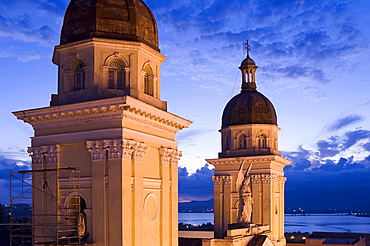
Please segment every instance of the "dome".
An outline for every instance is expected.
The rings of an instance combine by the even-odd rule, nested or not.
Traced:
[[[253,59],[252,60],[249,56],[243,60],[241,64],[241,68],[242,67],[246,66],[251,65],[255,66],[256,65]]]
[[[223,113],[222,120],[222,128],[224,128],[232,125],[255,124],[272,124],[277,125],[277,119],[275,110],[271,102],[263,95],[255,90],[242,90],[242,92],[231,99],[226,106]]]
[[[65,44],[94,37],[143,42],[158,51],[158,34],[156,22],[152,13],[148,7],[140,0],[71,0],[64,17],[64,21],[61,34],[60,44]]]

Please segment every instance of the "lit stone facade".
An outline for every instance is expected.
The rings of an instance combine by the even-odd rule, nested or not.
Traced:
[[[88,236],[84,243],[98,245],[178,245],[178,161],[182,154],[177,149],[175,135],[178,131],[189,126],[191,122],[167,112],[167,103],[160,100],[160,66],[165,58],[155,46],[157,40],[150,41],[151,34],[141,43],[139,35],[126,40],[123,32],[120,38],[112,39],[96,36],[78,40],[79,36],[73,37],[73,29],[67,38],[74,38],[73,42],[64,42],[55,48],[53,61],[58,67],[58,93],[52,96],[50,107],[15,112],[17,118],[33,126],[34,134],[29,151],[32,157],[32,170],[67,168],[72,167],[80,170],[79,191],[70,192],[69,180],[65,177],[55,177],[57,171],[33,174],[33,182],[35,187],[33,191],[34,213],[44,225],[34,228],[35,242],[56,242],[56,227],[62,224],[79,222],[69,220],[63,215],[74,198],[81,199],[85,216]],[[152,16],[150,10],[140,1],[127,0],[127,4],[122,7],[129,6],[129,11],[139,11],[146,16]],[[55,207],[56,202],[45,193],[45,180],[61,206]],[[68,14],[79,1],[72,0],[65,17],[76,15]],[[114,19],[118,29],[121,22],[126,20]],[[96,8],[104,7],[104,3],[98,3]],[[61,215],[47,217],[45,213]],[[121,8],[117,5],[103,9]],[[154,18],[155,36],[157,31]],[[135,27],[135,23],[127,24]],[[141,5],[135,9],[135,4]],[[114,29],[112,24],[108,27]]]
[[[277,119],[274,107],[269,100],[256,90],[255,76],[257,67],[255,63],[249,56],[243,61],[240,67],[242,74],[242,91],[228,102],[224,110],[222,119],[221,142],[222,149],[218,159],[208,159],[207,162],[215,167],[214,180],[214,211],[215,239],[203,239],[203,246],[214,245],[246,245],[253,240],[257,240],[264,245],[284,246],[286,243],[284,235],[284,186],[286,179],[284,175],[284,167],[289,165],[290,161],[280,156],[278,149],[278,133],[280,129],[277,125]],[[244,159],[245,163],[243,170],[246,171],[252,162],[252,166],[250,171],[252,198],[252,220],[250,226],[244,226],[237,224],[239,205],[239,192],[236,187],[236,182],[239,169]]]
[[[271,232],[270,239],[277,245],[285,245],[284,228],[284,186],[286,178],[284,176],[283,168],[291,162],[277,155],[269,155],[267,156],[259,156],[239,157],[221,158],[206,161],[215,166],[215,176],[213,177],[214,185],[214,212],[215,234],[215,238],[221,238],[225,236],[230,224],[237,223],[239,204],[239,195],[236,189],[236,183],[237,173],[241,162],[245,159],[245,166],[253,161],[252,169],[250,172],[251,176],[253,204],[252,223],[258,225],[268,225]]]
[[[58,94],[52,97],[51,105],[61,105],[85,101],[128,95],[161,109],[166,110],[167,108],[166,102],[160,100],[160,66],[165,58],[161,53],[143,43],[131,41],[119,40],[114,40],[102,38],[91,38],[91,39],[79,41],[74,43],[56,46],[54,53],[53,61],[59,68],[59,73]],[[80,65],[83,70],[84,82],[81,86],[83,89],[76,88],[76,70]],[[120,72],[120,85],[117,85],[117,72]],[[110,75],[112,80],[110,85]]]

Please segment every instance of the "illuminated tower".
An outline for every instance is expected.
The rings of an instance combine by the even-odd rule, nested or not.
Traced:
[[[154,17],[148,7],[140,0],[125,0],[117,1],[95,0],[86,1],[72,0],[66,11],[59,45],[55,47],[53,61],[58,67],[58,93],[52,96],[50,107],[14,112],[17,118],[33,126],[35,133],[29,151],[32,157],[33,181],[34,186],[33,195],[35,220],[43,222],[39,225],[34,222],[35,243],[76,243],[72,236],[76,235],[83,241],[97,245],[178,245],[178,185],[177,162],[182,153],[176,150],[175,134],[180,130],[189,126],[190,122],[168,112],[166,102],[160,99],[160,67],[165,58],[159,51],[157,27]],[[67,170],[71,167],[79,169],[78,189],[72,185],[67,176],[59,175],[60,170]],[[65,232],[59,228],[68,224],[71,231]]]
[[[242,73],[242,79],[241,92],[228,102],[223,112],[221,133],[222,149],[218,159],[211,159],[206,161],[215,166],[214,187],[214,210],[215,238],[223,238],[230,225],[237,222],[239,204],[239,196],[236,187],[236,177],[241,162],[245,159],[244,169],[248,168],[249,164],[253,162],[251,173],[253,205],[252,214],[252,223],[261,226],[269,226],[269,236],[274,245],[285,245],[284,228],[284,186],[285,180],[283,168],[291,162],[282,157],[278,149],[278,139],[277,134],[279,130],[275,110],[271,102],[263,95],[256,90],[256,81],[255,76],[257,67],[255,63],[249,56],[249,49],[247,56],[242,62],[239,68]]]

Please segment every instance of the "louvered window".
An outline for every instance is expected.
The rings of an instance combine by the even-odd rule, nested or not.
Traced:
[[[108,66],[109,66],[108,84],[108,88],[111,89],[115,89],[124,90],[125,88],[125,74],[124,65],[121,61],[117,60],[112,60],[114,61],[110,62]]]

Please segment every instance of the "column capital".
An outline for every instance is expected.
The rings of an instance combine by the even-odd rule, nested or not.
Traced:
[[[275,183],[276,179],[276,175],[270,174],[261,174],[262,182],[264,184],[266,184]]]
[[[251,183],[254,184],[260,184],[260,175],[251,175]]]
[[[144,154],[147,149],[147,144],[146,144],[142,142],[138,142],[134,141],[134,144],[131,139],[131,141],[133,152],[133,160],[135,161],[142,162]]]
[[[159,149],[161,159],[161,163],[162,165],[166,165],[177,166],[178,164],[179,157],[183,156],[182,155],[182,152],[174,149],[166,148],[163,147]]]
[[[231,185],[232,179],[232,177],[230,176],[223,176],[224,185]]]
[[[212,176],[212,179],[214,183],[214,185],[221,185],[222,180],[222,176]]]
[[[32,164],[42,164],[43,159],[43,155],[45,155],[46,160],[45,158],[46,163],[58,163],[60,148],[61,147],[58,144],[54,145],[50,145],[33,147],[29,147],[28,150],[32,159]]]
[[[281,176],[279,177],[278,178],[279,185],[284,185],[287,179],[286,177]]]
[[[120,158],[128,160],[142,161],[143,156],[148,146],[144,143],[129,139],[108,139],[105,140],[86,141],[86,146],[91,155],[92,160],[104,160],[105,158],[106,151],[108,151],[108,159],[120,159]]]

